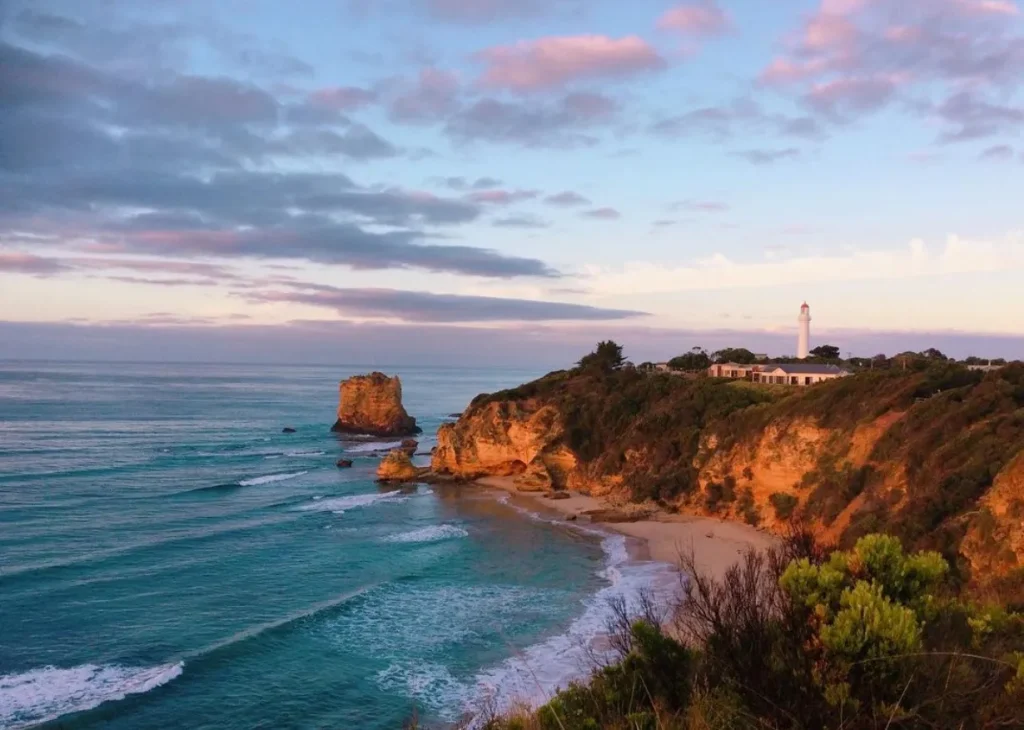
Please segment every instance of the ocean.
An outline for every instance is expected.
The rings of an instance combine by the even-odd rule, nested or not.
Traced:
[[[17,728],[358,728],[392,730],[415,715],[428,725],[452,722],[521,700],[537,703],[585,671],[609,614],[608,599],[664,583],[666,565],[631,561],[624,537],[548,519],[508,498],[471,486],[381,487],[372,478],[376,463],[393,442],[331,435],[339,381],[365,367],[0,362],[0,729]],[[437,426],[479,394],[517,385],[540,372],[398,367],[385,369],[402,377],[405,407],[421,424],[420,452],[429,452]],[[334,466],[343,454],[356,465],[347,471]]]

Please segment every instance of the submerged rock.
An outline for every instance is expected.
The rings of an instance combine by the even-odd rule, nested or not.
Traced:
[[[282,433],[290,434],[291,433],[296,433],[296,429],[291,427],[286,427],[282,429]]]
[[[337,468],[351,468],[353,465],[353,460],[341,458],[336,463]]]
[[[341,382],[339,389],[339,403],[336,422],[332,428],[333,432],[365,434],[376,436],[407,436],[420,433],[421,429],[417,427],[415,419],[406,412],[402,404],[402,392],[400,379],[376,371],[368,375],[354,376]]]
[[[410,457],[407,452],[401,449],[394,449],[386,455],[379,465],[377,471],[377,477],[379,481],[388,482],[402,482],[414,480],[419,476],[420,470],[412,464]]]

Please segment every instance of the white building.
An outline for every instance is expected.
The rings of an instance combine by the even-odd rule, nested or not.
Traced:
[[[752,373],[752,380],[755,382],[796,386],[807,386],[824,381],[847,376],[850,372],[835,365],[829,364],[820,365],[816,364],[764,364]]]
[[[805,301],[801,307],[798,319],[799,327],[797,354],[797,359],[806,359],[809,355],[810,333],[810,326],[811,318],[808,305]]]

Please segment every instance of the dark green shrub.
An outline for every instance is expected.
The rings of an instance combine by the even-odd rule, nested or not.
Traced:
[[[780,520],[788,520],[792,515],[798,503],[797,497],[784,493],[779,492],[771,494],[769,500],[774,509],[776,518]]]

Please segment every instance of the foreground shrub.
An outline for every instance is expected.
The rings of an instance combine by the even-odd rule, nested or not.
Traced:
[[[612,632],[612,643],[620,648],[620,661],[596,671],[588,682],[569,686],[533,715],[494,719],[488,730],[723,730],[734,728],[769,730],[974,730],[1024,727],[1024,617],[1004,607],[971,605],[953,597],[949,566],[937,552],[906,553],[897,538],[875,534],[862,537],[850,551],[823,550],[808,533],[797,532],[781,547],[761,553],[750,552],[720,580],[699,571],[693,552],[682,557],[683,568],[690,576],[676,616],[674,639],[647,615]]]

